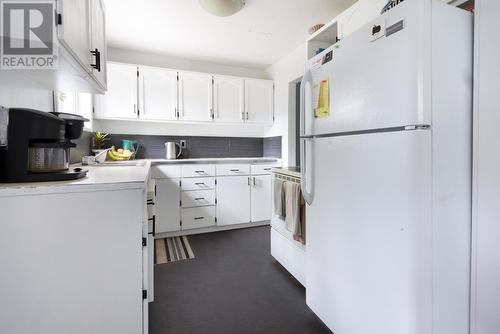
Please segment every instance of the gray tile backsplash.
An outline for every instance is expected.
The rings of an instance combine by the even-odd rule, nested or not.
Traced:
[[[164,142],[173,141],[179,143],[180,140],[186,140],[186,147],[182,152],[181,158],[214,158],[237,157],[274,157],[281,158],[281,137],[263,138],[227,137],[182,136],[135,135],[109,134],[110,139],[104,147],[112,146],[121,147],[121,139],[137,140],[140,145],[139,151],[136,158],[141,159],[160,159],[165,157],[165,151]],[[78,147],[72,151],[72,161],[80,161],[82,155],[86,155],[90,150],[91,134],[85,132],[83,137],[77,141]]]
[[[275,137],[268,137],[263,139],[263,156],[266,157],[271,157],[282,158],[282,138],[281,136],[277,136]]]
[[[76,145],[76,147],[71,149],[70,150],[70,163],[78,163],[82,161],[82,156],[88,156],[91,150],[92,133],[84,131],[79,139],[73,141]]]

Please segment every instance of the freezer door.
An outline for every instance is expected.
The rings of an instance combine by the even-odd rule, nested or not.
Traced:
[[[398,127],[419,124],[430,125],[431,119],[430,90],[430,9],[430,1],[405,1],[384,15],[345,38],[332,48],[333,56],[332,61],[326,62],[313,58],[309,64],[311,84],[302,88],[306,96],[312,95],[312,108],[320,109],[318,113],[305,114],[313,122],[310,126],[313,135]],[[393,33],[372,41],[373,28],[379,26],[384,33],[386,28]],[[329,114],[320,111],[329,105]],[[328,86],[329,96],[324,90]]]
[[[314,164],[315,184],[315,200],[307,211],[307,304],[335,334],[416,334],[431,333],[432,309],[432,269],[431,252],[432,248],[431,203],[431,131],[403,131],[394,132],[314,139],[316,160]],[[465,333],[460,331],[448,333]]]

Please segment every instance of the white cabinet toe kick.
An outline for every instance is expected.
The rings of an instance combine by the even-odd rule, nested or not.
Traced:
[[[278,163],[252,164],[241,164],[222,163],[220,164],[191,164],[161,165],[153,166],[151,175],[154,181],[154,206],[150,213],[150,219],[154,221],[154,234],[156,238],[203,233],[265,225],[270,224],[271,214],[271,168],[281,165]]]

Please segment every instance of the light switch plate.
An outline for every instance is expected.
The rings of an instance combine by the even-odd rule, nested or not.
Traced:
[[[386,26],[385,17],[382,17],[374,23],[370,32],[371,35],[370,40],[372,42],[377,40],[385,36],[386,30]]]

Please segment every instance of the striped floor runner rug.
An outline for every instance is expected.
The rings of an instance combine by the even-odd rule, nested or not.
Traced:
[[[160,239],[155,239],[155,264],[163,264],[178,261],[192,259],[195,257],[187,237],[185,235],[180,237],[172,237]]]

